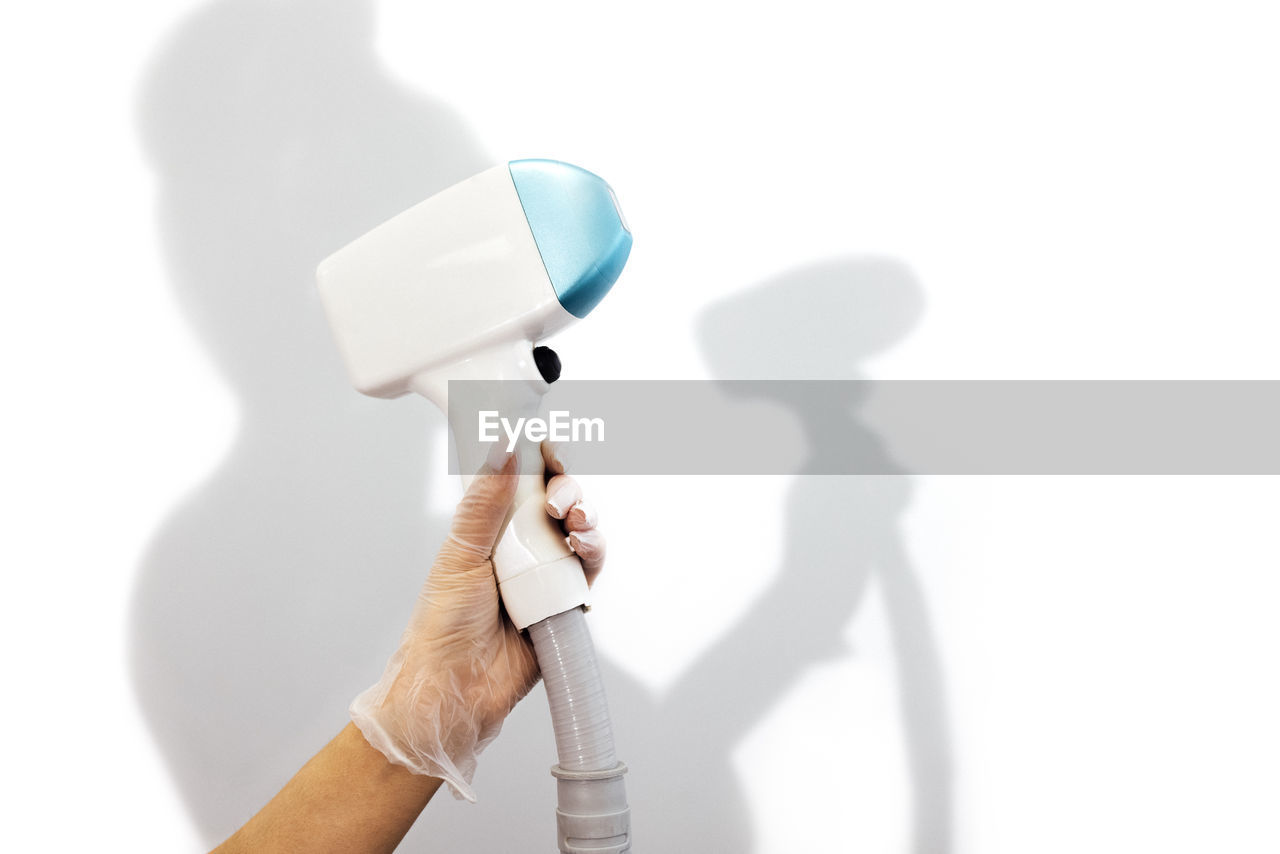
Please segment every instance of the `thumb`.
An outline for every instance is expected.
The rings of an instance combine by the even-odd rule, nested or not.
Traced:
[[[516,457],[510,454],[501,468],[496,471],[487,470],[475,477],[455,511],[446,549],[452,544],[463,564],[472,565],[486,562],[489,558],[517,488]]]

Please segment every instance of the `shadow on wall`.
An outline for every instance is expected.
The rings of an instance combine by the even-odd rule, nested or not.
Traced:
[[[185,21],[157,55],[144,86],[139,124],[159,181],[160,220],[171,280],[184,311],[238,399],[241,427],[221,467],[175,509],[155,536],[138,576],[130,620],[133,677],[141,706],[198,829],[212,846],[245,821],[346,721],[347,702],[376,679],[397,642],[447,520],[426,515],[425,466],[445,464],[445,450],[428,442],[429,428],[444,421],[420,401],[374,402],[351,391],[315,296],[313,270],[318,260],[386,218],[492,162],[453,111],[396,85],[380,70],[373,48],[373,8],[367,0],[240,0],[210,4]],[[751,815],[731,760],[736,746],[811,666],[838,654],[842,630],[874,576],[886,596],[900,658],[902,699],[915,792],[916,854],[949,851],[950,777],[941,673],[923,598],[903,549],[897,521],[909,498],[907,478],[799,478],[788,497],[788,553],[774,583],[739,622],[668,691],[657,697],[606,659],[602,661],[622,757],[634,768],[628,783],[639,847],[651,851],[754,851]],[[888,261],[850,259],[800,270],[722,301],[700,319],[703,350],[722,378],[855,377],[859,359],[896,343],[919,314],[922,297],[910,273]],[[516,710],[480,764],[477,806],[440,797],[426,810],[401,849],[518,852],[554,848],[554,744],[545,699],[540,689]],[[813,471],[832,442],[875,441],[851,414],[856,401],[831,400],[847,417],[847,433],[811,436]]]
[[[792,409],[809,443],[804,463],[787,496],[784,560],[774,581],[758,598],[747,615],[684,680],[682,706],[719,709],[707,719],[729,729],[728,751],[809,666],[843,653],[842,634],[873,580],[879,585],[897,658],[899,697],[912,792],[911,849],[916,854],[944,854],[952,848],[952,755],[940,655],[922,589],[906,552],[899,521],[910,501],[911,481],[905,473],[885,476],[821,476],[849,457],[881,461],[875,471],[898,471],[880,439],[858,419],[860,385],[832,384],[847,395],[821,400],[810,389],[773,384],[774,401]],[[863,360],[894,345],[914,326],[923,309],[923,294],[913,275],[899,263],[888,259],[848,258],[805,267],[736,294],[712,306],[699,319],[699,341],[716,377],[723,379],[865,379],[858,367]],[[705,687],[736,673],[743,690],[727,701]],[[851,804],[844,820],[852,822],[875,806]]]
[[[224,837],[265,803],[295,770],[344,724],[349,699],[377,678],[401,632],[447,520],[427,517],[424,466],[447,452],[428,443],[435,414],[408,400],[392,404],[358,396],[348,382],[315,294],[314,268],[323,257],[403,208],[490,165],[488,156],[452,110],[395,85],[378,66],[373,50],[373,9],[369,2],[241,0],[208,4],[183,22],[155,56],[141,92],[139,128],[158,181],[159,220],[170,280],[183,311],[236,398],[240,422],[234,443],[214,474],[176,506],[154,537],[137,578],[130,618],[132,670],[142,709],[201,833],[212,843]]]
[[[892,630],[912,792],[912,853],[945,854],[952,850],[951,754],[940,659],[924,596],[904,548],[899,522],[911,498],[909,476],[797,476],[787,496],[783,560],[774,578],[735,624],[668,689],[656,696],[607,658],[600,659],[620,755],[630,768],[627,784],[637,850],[661,852],[755,852],[754,820],[732,757],[740,744],[813,667],[847,654],[842,635],[873,581],[879,585]],[[698,317],[698,340],[716,377],[724,379],[858,379],[861,361],[896,344],[918,320],[924,305],[919,283],[900,263],[878,258],[844,258],[801,268],[724,298]],[[556,758],[548,746],[532,757],[528,745],[544,745],[551,724],[540,688],[534,701],[521,703],[483,759],[475,784],[481,800],[472,810],[485,818],[471,825],[458,824],[450,839],[466,840],[469,851],[524,852],[548,837],[554,798],[545,770]],[[791,408],[807,434],[806,475],[822,475],[830,459],[844,459],[852,442],[863,459],[885,458],[879,439],[857,419],[857,399],[814,400],[810,389],[791,396],[780,383],[775,401]],[[876,804],[850,804],[842,823],[879,809]],[[437,820],[434,803],[418,824],[429,826]],[[876,470],[895,470],[887,459]]]

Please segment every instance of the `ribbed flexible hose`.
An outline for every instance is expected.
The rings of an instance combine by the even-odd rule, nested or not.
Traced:
[[[559,761],[552,773],[557,778],[558,798],[557,821],[559,850],[565,854],[624,854],[631,851],[630,816],[623,779],[627,767],[616,760],[612,730],[603,686],[584,614],[578,607],[528,626],[542,674],[551,712]]]
[[[607,703],[591,639],[582,610],[575,608],[531,625],[528,629],[542,674],[550,706],[560,767],[572,771],[593,771],[611,769],[617,764]]]

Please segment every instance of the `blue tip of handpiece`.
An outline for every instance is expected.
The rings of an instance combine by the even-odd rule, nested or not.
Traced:
[[[622,272],[632,245],[632,236],[623,219],[612,190],[601,178],[583,169],[563,162],[541,159],[510,161],[509,169],[519,198],[548,275],[561,305],[575,317],[584,318],[604,298]]]

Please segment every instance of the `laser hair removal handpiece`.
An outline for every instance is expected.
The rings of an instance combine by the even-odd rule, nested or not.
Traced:
[[[609,186],[595,174],[552,160],[520,160],[496,166],[441,192],[384,223],[323,261],[317,271],[321,300],[355,388],[368,395],[390,398],[416,391],[441,408],[450,419],[464,481],[485,462],[478,443],[461,439],[477,429],[473,410],[449,412],[449,380],[503,380],[494,409],[531,416],[560,370],[557,357],[534,343],[585,317],[609,291],[626,262],[633,240]],[[559,850],[565,854],[620,854],[631,850],[629,813],[623,783],[624,765],[616,760],[606,701],[583,611],[588,593],[582,570],[557,523],[546,514],[542,455],[526,442],[519,448],[520,480],[512,510],[492,556],[500,592],[510,618],[532,638],[550,703],[559,761],[552,771],[557,780]]]

